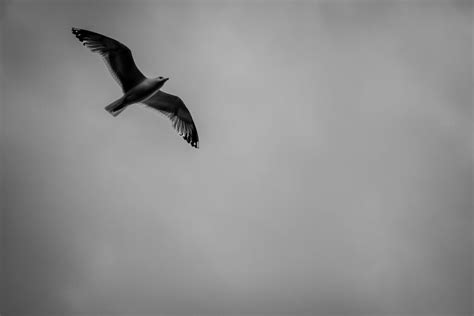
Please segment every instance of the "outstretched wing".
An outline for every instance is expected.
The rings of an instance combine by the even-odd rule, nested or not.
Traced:
[[[182,100],[177,96],[166,93],[162,91],[157,91],[152,97],[142,102],[147,105],[159,111],[168,117],[171,121],[173,126],[177,131],[179,135],[195,148],[199,148],[199,138],[195,124],[189,111]]]
[[[90,31],[76,28],[72,28],[72,33],[82,42],[84,46],[88,47],[91,51],[99,53],[104,59],[109,70],[114,78],[119,84],[124,92],[132,88],[146,78],[137,67],[133,59],[130,49],[121,43],[115,40],[100,34]]]

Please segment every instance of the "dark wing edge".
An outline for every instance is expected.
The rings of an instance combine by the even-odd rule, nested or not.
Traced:
[[[98,53],[103,57],[108,69],[114,78],[119,84],[124,92],[130,89],[146,78],[137,67],[132,56],[130,49],[122,43],[101,34],[86,30],[73,27],[72,32],[81,43],[93,52]]]
[[[172,122],[173,127],[177,130],[179,135],[191,145],[192,147],[199,148],[199,138],[197,130],[195,125],[188,110],[184,107],[183,109],[178,110],[178,114],[174,115],[170,118]],[[190,116],[190,121],[182,117],[184,116]],[[179,114],[179,112],[183,112],[185,111],[188,113],[183,113]]]
[[[198,133],[190,112],[189,111],[182,100],[177,96],[166,93],[162,91],[157,91],[152,97],[142,102],[152,108],[159,111],[170,119],[173,127],[183,139],[187,141],[192,147],[199,148],[199,138]]]

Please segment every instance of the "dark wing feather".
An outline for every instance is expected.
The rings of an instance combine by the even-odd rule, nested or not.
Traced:
[[[162,91],[157,91],[152,97],[142,102],[147,105],[159,111],[168,117],[171,121],[173,126],[177,131],[179,135],[195,148],[199,148],[199,138],[195,124],[189,111],[182,100],[177,96],[166,93]]]
[[[103,56],[107,66],[113,77],[121,86],[123,91],[126,92],[146,78],[137,67],[133,59],[130,49],[121,43],[115,40],[100,34],[90,31],[82,29],[72,28],[72,33],[82,42],[84,46],[88,47],[91,51],[96,52]]]

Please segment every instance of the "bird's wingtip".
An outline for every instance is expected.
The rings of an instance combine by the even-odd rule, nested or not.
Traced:
[[[189,144],[193,147],[197,149],[199,149],[199,141],[188,141]]]

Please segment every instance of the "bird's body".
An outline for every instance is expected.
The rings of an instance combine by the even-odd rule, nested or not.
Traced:
[[[73,28],[72,32],[82,43],[94,52],[98,52],[104,59],[112,75],[122,88],[124,95],[104,108],[114,116],[118,115],[127,107],[133,104],[142,103],[163,113],[172,121],[173,126],[184,139],[194,147],[198,148],[199,143],[199,139],[197,131],[191,115],[184,103],[179,97],[169,94],[160,90],[164,84],[169,78],[158,77],[156,78],[146,78],[135,65],[130,49],[121,43],[105,36],[97,33],[81,29]]]
[[[125,93],[124,97],[131,102],[134,103],[142,102],[149,98],[159,90],[163,86],[165,81],[161,80],[146,78],[141,82],[137,85]]]
[[[152,78],[145,78],[145,79],[132,88],[125,92],[125,94],[119,99],[104,108],[115,117],[122,112],[127,106],[134,104],[143,102],[148,99],[156,93],[164,84],[163,80],[156,79]]]

